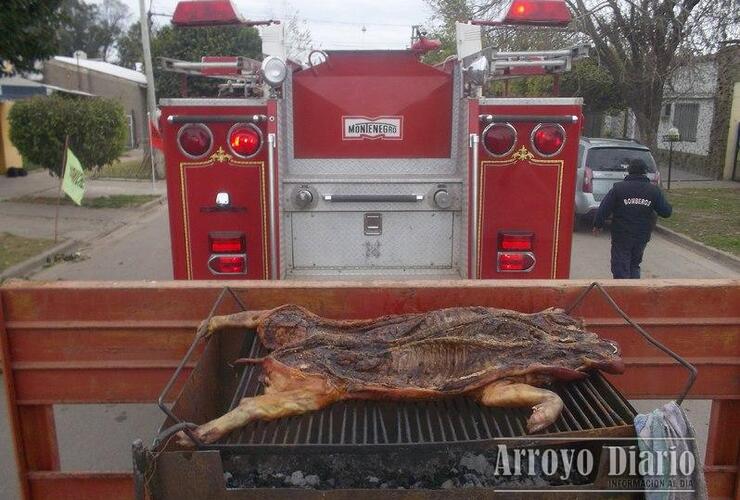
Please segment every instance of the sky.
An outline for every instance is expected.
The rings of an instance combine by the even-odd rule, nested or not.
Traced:
[[[249,19],[286,19],[297,10],[299,18],[307,22],[316,48],[327,49],[402,49],[408,46],[411,33],[411,26],[416,24],[427,25],[432,14],[431,10],[424,0],[324,0],[318,2],[313,0],[231,0],[243,17]],[[177,0],[145,0],[148,8],[150,2],[152,12],[170,14],[174,11]],[[139,13],[139,0],[120,0],[128,6],[132,13],[131,21],[137,20]],[[159,18],[161,22],[167,18]]]

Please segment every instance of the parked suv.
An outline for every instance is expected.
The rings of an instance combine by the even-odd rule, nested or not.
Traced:
[[[601,201],[616,182],[623,180],[626,176],[629,163],[632,159],[641,159],[649,166],[647,175],[653,183],[660,184],[660,174],[649,148],[635,141],[603,138],[594,138],[582,137],[579,144],[575,197],[576,226],[581,225],[590,227]]]

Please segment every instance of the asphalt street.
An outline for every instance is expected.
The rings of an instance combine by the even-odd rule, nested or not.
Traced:
[[[110,471],[130,469],[130,444],[138,436],[150,443],[161,420],[160,412],[152,405],[58,405],[55,410],[62,470],[91,470]],[[162,205],[137,218],[127,225],[81,249],[84,260],[77,262],[64,262],[35,274],[32,279],[45,280],[166,280],[172,278],[169,243],[169,231],[166,205]],[[656,234],[646,250],[643,268],[643,278],[718,278],[739,277],[738,273],[710,259],[674,244]],[[609,235],[605,234],[595,237],[589,233],[575,233],[573,243],[571,277],[576,278],[610,278],[609,265]],[[17,486],[11,451],[11,441],[6,421],[5,398],[0,396],[0,499],[14,498]],[[710,405],[705,401],[687,401],[685,406],[696,428],[701,449],[705,447]],[[639,411],[649,411],[663,402],[657,401],[634,402]]]

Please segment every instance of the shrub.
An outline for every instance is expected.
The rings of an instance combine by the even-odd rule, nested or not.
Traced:
[[[55,175],[60,176],[63,150],[65,137],[69,136],[69,146],[86,170],[96,169],[117,159],[123,153],[126,136],[126,120],[122,106],[112,100],[94,97],[72,97],[55,95],[51,97],[37,97],[32,99],[16,102],[9,112],[10,138],[25,160],[43,166]]]

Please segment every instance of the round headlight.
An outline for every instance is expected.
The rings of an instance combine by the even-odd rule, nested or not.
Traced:
[[[271,87],[275,88],[281,85],[287,76],[287,67],[285,62],[278,57],[274,56],[269,56],[263,60],[261,67],[261,71],[265,80]]]

